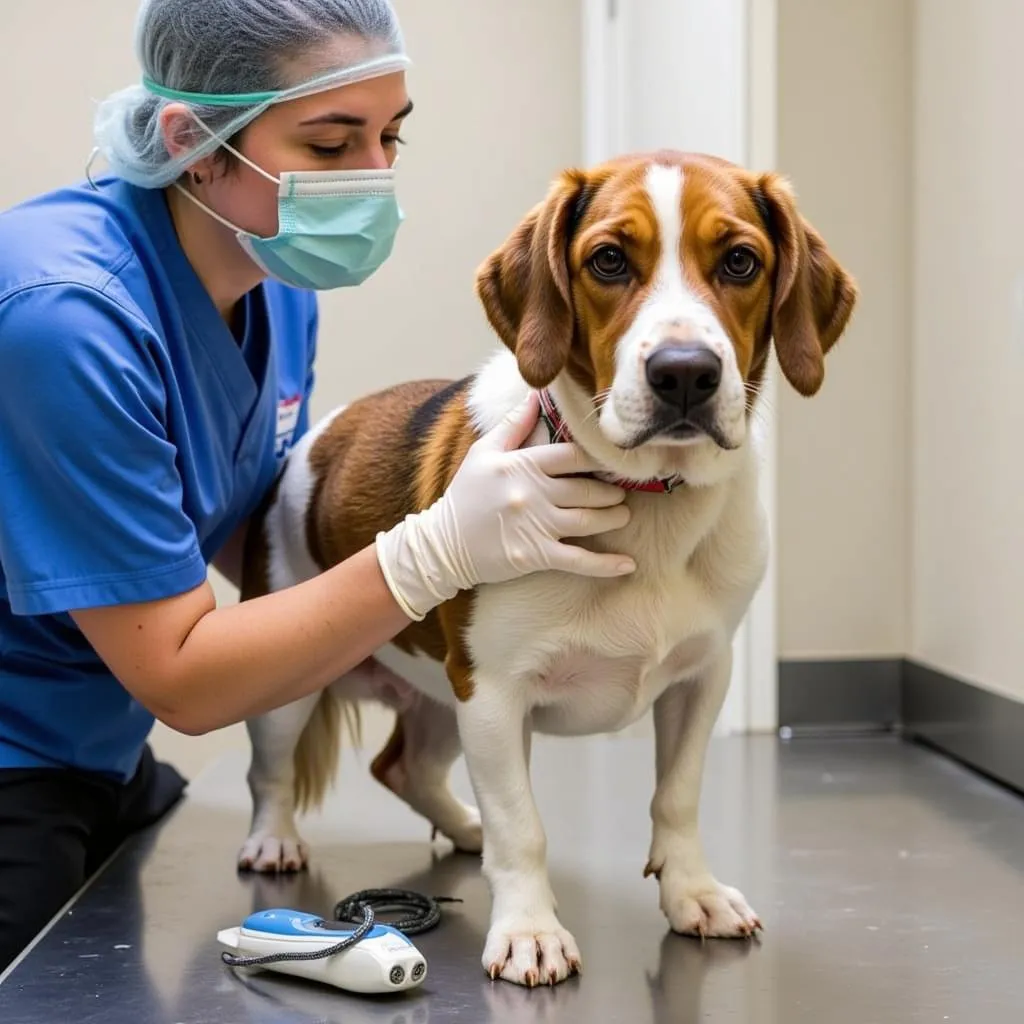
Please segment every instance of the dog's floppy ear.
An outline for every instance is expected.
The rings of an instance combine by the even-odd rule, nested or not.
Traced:
[[[820,234],[798,213],[791,187],[779,175],[767,174],[760,179],[758,189],[767,202],[777,251],[777,260],[772,325],[776,351],[780,367],[789,383],[803,396],[815,395],[823,384],[825,370],[824,358],[846,328],[857,299],[857,288],[853,279],[832,256]]]
[[[568,238],[576,204],[586,184],[583,172],[565,171],[553,185],[546,199],[533,209],[502,246],[486,260],[477,273],[476,290],[490,323],[502,340],[515,354],[522,377],[534,388],[547,387],[568,363],[574,332],[574,316],[568,266]]]

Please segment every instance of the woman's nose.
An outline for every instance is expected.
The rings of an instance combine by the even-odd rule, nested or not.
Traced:
[[[385,151],[383,147],[378,145],[370,148],[367,153],[367,157],[364,166],[368,170],[384,170],[389,169],[392,165],[392,158]]]

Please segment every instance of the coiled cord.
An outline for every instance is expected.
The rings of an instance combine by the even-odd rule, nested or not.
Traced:
[[[242,968],[262,966],[288,961],[307,961],[331,957],[358,944],[374,928],[377,913],[409,912],[406,916],[389,925],[407,936],[422,933],[437,927],[441,918],[440,904],[462,901],[451,897],[432,898],[410,890],[396,889],[367,889],[353,894],[336,904],[333,914],[336,921],[358,924],[354,932],[330,947],[320,950],[305,952],[283,952],[258,956],[235,956],[225,951],[220,955],[227,966]]]

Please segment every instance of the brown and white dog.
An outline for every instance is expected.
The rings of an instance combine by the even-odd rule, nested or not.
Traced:
[[[646,872],[659,879],[661,906],[675,932],[747,938],[760,924],[741,892],[719,883],[706,864],[696,822],[706,746],[731,678],[731,640],[762,578],[769,544],[759,495],[756,405],[774,337],[778,363],[790,385],[807,397],[823,385],[824,356],[844,331],[856,300],[856,286],[799,212],[786,182],[708,156],[664,152],[616,160],[588,171],[568,170],[478,273],[477,294],[505,348],[466,380],[408,383],[356,402],[324,419],[295,449],[251,544],[245,598],[297,583],[354,554],[406,515],[439,498],[472,442],[535,388],[542,391],[546,416],[529,443],[571,436],[627,487],[632,519],[625,528],[584,543],[634,557],[638,568],[630,577],[600,580],[546,572],[460,595],[405,631],[371,663],[315,695],[251,722],[253,822],[239,865],[266,871],[299,869],[308,855],[293,823],[295,811],[320,800],[336,769],[341,710],[362,699],[380,699],[398,711],[393,736],[373,764],[373,775],[464,850],[482,851],[493,907],[482,963],[491,976],[529,985],[561,981],[581,966],[577,942],[560,924],[546,866],[544,830],[532,796],[528,768],[531,732],[576,736],[621,730],[653,707],[657,783],[651,807],[653,832]],[[453,797],[447,775],[462,746],[482,818]]]

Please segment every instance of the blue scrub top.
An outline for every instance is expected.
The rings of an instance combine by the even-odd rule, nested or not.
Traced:
[[[47,194],[0,214],[0,768],[66,766],[123,780],[131,778],[154,719],[108,671],[67,615],[68,610],[165,598],[199,586],[223,543],[260,502],[282,465],[283,455],[306,430],[316,342],[316,296],[267,281],[246,297],[240,341],[225,324],[180,247],[163,193],[108,178]]]

